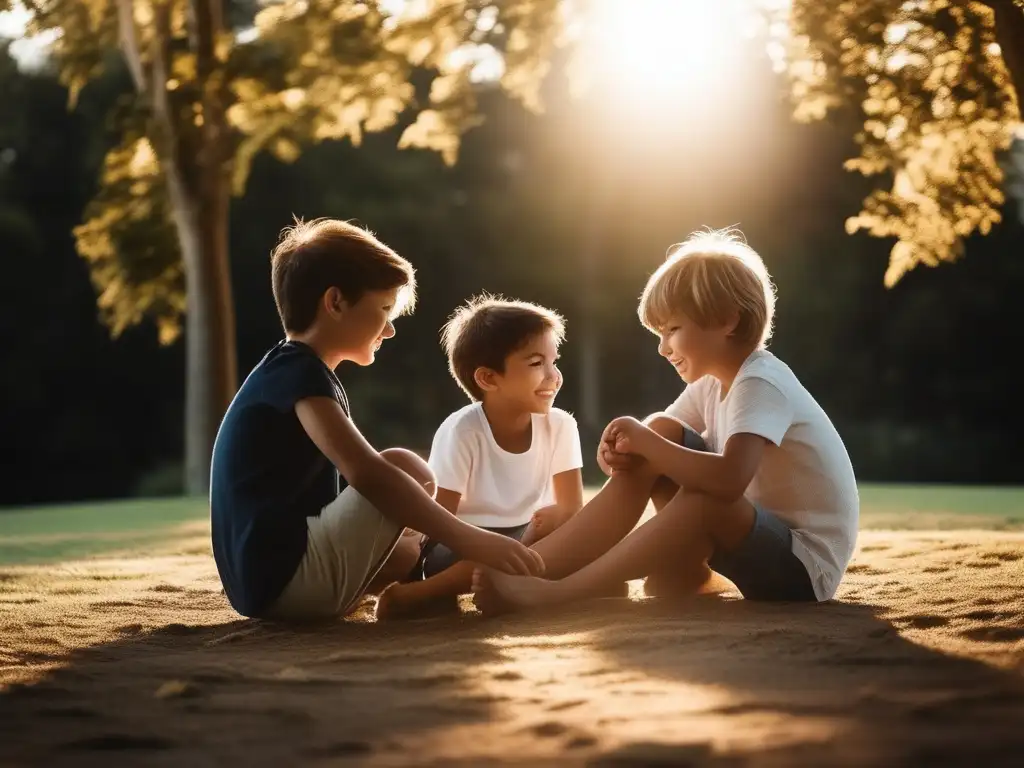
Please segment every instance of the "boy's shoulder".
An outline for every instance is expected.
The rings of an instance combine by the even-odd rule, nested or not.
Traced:
[[[742,367],[737,377],[736,382],[749,378],[758,378],[767,381],[785,393],[802,387],[797,377],[787,364],[772,353],[763,349],[755,352]]]
[[[283,340],[270,349],[248,375],[237,395],[252,403],[263,402],[288,411],[298,399],[313,396],[326,396],[339,401],[348,413],[349,407],[346,393],[337,377],[312,349],[301,343]]]
[[[458,434],[463,434],[470,431],[479,431],[481,427],[481,403],[474,401],[453,412],[445,418],[437,429],[437,433]]]
[[[550,411],[545,417],[553,427],[564,428],[569,428],[576,429],[577,425],[575,417],[567,411],[553,406]]]

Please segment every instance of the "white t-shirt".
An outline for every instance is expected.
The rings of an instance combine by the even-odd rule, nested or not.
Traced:
[[[729,392],[722,400],[720,381],[708,375],[689,385],[666,412],[701,434],[712,451],[721,453],[732,434],[751,433],[768,439],[763,459],[745,494],[748,500],[783,519],[793,530],[792,551],[808,569],[818,601],[833,598],[856,545],[859,515],[859,495],[853,468],[844,444],[827,415],[788,366],[766,350],[757,350],[743,363]]]
[[[575,419],[568,412],[555,408],[547,415],[534,414],[532,418],[532,442],[527,452],[516,454],[505,451],[495,441],[481,403],[475,402],[451,414],[440,426],[434,436],[429,463],[437,478],[438,487],[462,494],[457,517],[476,526],[489,528],[518,526],[528,523],[536,509],[554,504],[553,475],[583,467],[580,440]]]

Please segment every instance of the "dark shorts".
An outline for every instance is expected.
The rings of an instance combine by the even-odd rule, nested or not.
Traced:
[[[746,599],[768,601],[817,601],[812,583],[805,566],[792,551],[792,532],[786,523],[769,511],[754,504],[755,520],[751,531],[736,548],[728,552],[721,550],[715,551],[708,563],[711,569],[732,581]],[[707,451],[707,447],[701,436],[687,427],[684,431],[682,445],[693,450]]]
[[[451,567],[463,558],[439,542],[427,539],[422,546],[420,558],[408,576],[407,581],[415,581],[434,576]],[[521,541],[529,525],[525,524],[520,526],[493,528],[484,528],[484,529],[516,540]]]

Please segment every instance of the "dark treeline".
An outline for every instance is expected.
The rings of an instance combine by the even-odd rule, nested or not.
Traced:
[[[281,335],[270,292],[267,254],[292,214],[357,219],[415,263],[422,296],[416,316],[398,321],[398,332],[371,369],[342,368],[358,422],[377,445],[404,444],[424,451],[443,416],[463,403],[438,347],[438,330],[451,309],[474,292],[485,290],[547,303],[569,318],[559,406],[580,413],[579,364],[583,257],[596,266],[590,329],[600,340],[600,420],[622,413],[641,415],[664,406],[680,389],[674,374],[657,356],[654,339],[637,321],[634,305],[646,278],[670,246],[697,228],[737,225],[764,256],[780,290],[773,350],[793,367],[835,419],[864,481],[1004,483],[1020,481],[1024,455],[1022,414],[1010,366],[1024,339],[1019,307],[1024,286],[1024,229],[1008,204],[1006,222],[984,238],[971,239],[961,263],[912,272],[891,292],[881,284],[890,243],[844,232],[844,219],[858,211],[867,182],[842,170],[842,161],[853,154],[854,125],[839,119],[809,127],[794,124],[767,67],[759,65],[749,94],[731,101],[695,104],[650,126],[584,110],[552,77],[545,116],[529,115],[497,94],[486,101],[487,123],[467,136],[458,166],[447,169],[433,153],[395,150],[396,133],[368,137],[363,147],[332,142],[307,149],[294,165],[258,157],[245,198],[235,201],[230,228],[241,370],[244,374]],[[71,234],[91,193],[106,144],[105,113],[127,83],[116,73],[87,88],[76,110],[68,112],[66,91],[47,73],[21,73],[4,52],[0,57],[0,310],[3,358],[0,398],[3,505],[176,492],[182,480],[183,345],[158,346],[155,329],[146,322],[113,341],[97,319],[96,296]],[[592,452],[594,433],[587,428],[585,452]]]

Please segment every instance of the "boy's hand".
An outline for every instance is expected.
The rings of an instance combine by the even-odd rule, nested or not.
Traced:
[[[611,474],[629,470],[634,468],[645,460],[640,445],[650,428],[631,417],[618,417],[607,425],[601,439],[599,449],[599,464],[603,464],[602,470],[606,465]]]
[[[556,505],[552,505],[536,510],[533,514],[531,520],[531,526],[534,534],[533,539],[538,540],[548,535],[563,524],[572,513]]]
[[[600,442],[597,459],[600,470],[610,477],[616,473],[627,472],[643,464],[643,458],[635,454],[622,454],[618,453],[606,443]]]
[[[513,539],[482,529],[474,529],[459,551],[464,559],[482,564],[511,575],[532,576],[540,576],[544,570],[543,560],[539,554]]]

